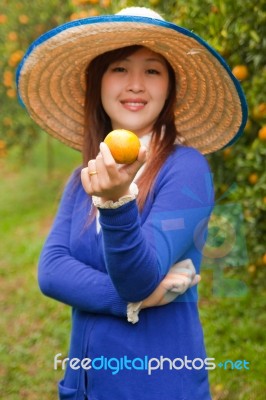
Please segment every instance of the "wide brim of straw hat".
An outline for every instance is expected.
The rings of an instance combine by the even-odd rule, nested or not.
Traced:
[[[140,16],[115,15],[87,18],[66,23],[44,34],[31,45],[24,57],[17,71],[17,87],[20,100],[36,123],[47,132],[67,145],[78,150],[82,150],[83,142],[85,85],[85,68],[97,56],[111,50],[132,45],[142,45],[164,56],[175,70],[177,85],[177,96],[175,114],[176,127],[188,146],[192,146],[204,154],[213,152],[234,143],[242,133],[247,117],[247,106],[241,86],[222,57],[201,38],[188,30],[163,20]]]

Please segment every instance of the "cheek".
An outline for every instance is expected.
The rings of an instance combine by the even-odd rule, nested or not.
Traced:
[[[103,76],[101,84],[101,97],[102,103],[103,101],[106,97],[108,92],[108,79],[104,76]]]
[[[104,109],[107,113],[108,115],[109,109],[109,102],[113,92],[112,86],[110,81],[107,77],[103,77],[101,87],[101,99],[102,105]]]
[[[101,95],[103,96],[107,95],[106,96],[116,95],[114,94],[119,91],[119,81],[116,79],[115,79],[107,74],[105,75],[104,75],[102,79],[101,90]]]
[[[169,83],[168,79],[166,79],[164,80],[159,82],[158,85],[154,85],[151,89],[153,92],[155,97],[157,98],[158,102],[162,103],[164,105],[165,102],[168,97],[170,89],[169,87]]]
[[[165,83],[160,86],[160,90],[157,92],[158,98],[159,103],[160,101],[162,108],[164,105],[166,100],[167,100],[169,93],[169,87],[168,83]]]

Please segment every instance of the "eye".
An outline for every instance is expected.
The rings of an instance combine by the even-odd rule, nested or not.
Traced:
[[[147,72],[146,70],[147,74],[152,75],[160,75],[160,72],[158,70],[154,69],[150,68],[152,69],[148,69]]]
[[[119,67],[114,67],[112,68],[112,72],[118,72],[119,73],[126,72],[126,69],[123,67],[121,67],[117,66]]]

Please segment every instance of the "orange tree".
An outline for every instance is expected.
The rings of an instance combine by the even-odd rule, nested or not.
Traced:
[[[39,129],[28,117],[17,101],[14,81],[16,69],[20,60],[30,43],[42,33],[61,23],[78,18],[94,16],[101,14],[113,13],[126,6],[146,6],[154,8],[166,18],[197,33],[210,43],[227,60],[235,75],[241,82],[247,98],[249,110],[249,118],[243,135],[233,147],[226,148],[208,157],[213,171],[218,206],[215,218],[225,226],[224,232],[220,231],[216,239],[222,241],[226,239],[232,226],[236,237],[233,239],[239,247],[235,260],[230,259],[230,254],[225,261],[232,266],[242,266],[242,276],[248,271],[250,278],[249,282],[254,292],[261,289],[264,281],[263,276],[266,264],[265,241],[266,174],[265,169],[266,141],[266,70],[265,66],[266,50],[266,16],[264,0],[152,0],[52,0],[45,1],[37,0],[30,2],[26,0],[2,0],[0,4],[0,74],[2,81],[0,88],[1,103],[0,114],[0,157],[4,157],[11,146],[18,146],[24,154],[33,145],[38,138]],[[238,225],[230,224],[230,216],[234,217],[235,212]],[[246,244],[240,243],[244,237]],[[242,255],[246,252],[246,245],[248,257]]]
[[[0,7],[0,49],[1,53],[0,70],[2,81],[0,88],[1,102],[0,117],[0,157],[5,155],[8,147],[17,144],[24,153],[29,149],[38,137],[39,129],[31,121],[18,104],[15,89],[15,73],[17,66],[29,44],[42,33],[65,21],[115,12],[125,6],[151,6],[166,18],[199,34],[218,50],[230,65],[236,77],[240,80],[247,97],[249,109],[249,119],[242,138],[235,145],[208,157],[213,167],[217,197],[223,196],[235,202],[242,203],[250,264],[255,267],[256,273],[260,275],[260,268],[265,262],[265,250],[261,239],[265,236],[263,217],[266,206],[265,190],[266,186],[265,164],[266,142],[266,70],[265,66],[266,40],[265,6],[263,0],[238,0],[234,1],[228,0],[154,0],[139,1],[123,0],[72,0],[66,1],[50,0],[46,2],[39,0],[33,2],[9,0],[2,0]],[[234,185],[235,191],[227,190]]]
[[[265,190],[266,186],[265,164],[266,140],[266,70],[265,66],[266,44],[266,22],[264,0],[240,0],[170,0],[166,1],[160,0],[133,1],[129,0],[72,0],[66,1],[50,0],[46,2],[39,0],[33,2],[10,0],[2,0],[0,7],[0,71],[2,82],[0,89],[1,102],[0,117],[0,157],[5,155],[8,147],[17,144],[24,153],[29,149],[38,137],[39,129],[31,121],[19,105],[16,97],[15,82],[15,73],[17,66],[29,44],[42,33],[65,21],[115,12],[125,6],[151,6],[166,18],[199,34],[218,50],[230,65],[236,77],[240,80],[247,97],[249,109],[249,118],[242,138],[235,145],[208,157],[213,167],[217,197],[224,196],[231,200],[242,204],[243,209],[250,263],[260,274],[260,268],[265,262],[265,249],[261,240],[265,235],[263,217],[266,206]],[[234,183],[235,191],[228,190]]]
[[[0,73],[2,81],[0,88],[1,103],[0,116],[1,123],[0,140],[0,154],[2,148],[2,156],[6,153],[6,149],[13,145],[18,145],[24,154],[29,149],[38,137],[38,128],[30,120],[26,114],[19,105],[17,99],[15,85],[15,75],[17,67],[27,48],[30,43],[45,31],[66,20],[71,12],[71,4],[67,2],[60,2],[56,0],[49,0],[44,8],[44,2],[37,0],[33,2],[29,2],[25,0],[18,1],[12,0],[2,0],[0,6],[0,51],[1,55],[0,66]]]
[[[39,0],[32,2],[25,0],[1,0],[0,5],[0,76],[2,81],[0,87],[1,106],[0,111],[0,157],[4,157],[7,153],[8,148],[16,145],[24,157],[39,137],[39,128],[30,120],[28,116],[18,103],[17,98],[15,80],[16,71],[19,63],[28,47],[35,39],[48,30],[62,23],[79,18],[95,16],[104,13],[112,13],[119,9],[119,0],[113,3],[109,0],[50,0],[46,2]]]
[[[108,8],[100,12],[115,12],[123,6],[143,6],[152,7],[168,19],[197,33],[212,45],[225,58],[236,77],[240,81],[246,95],[249,109],[249,118],[243,136],[236,144],[208,157],[212,167],[216,189],[216,196],[220,204],[231,202],[237,204],[240,211],[238,217],[242,221],[245,239],[245,243],[239,244],[239,260],[231,261],[232,265],[252,266],[251,270],[256,272],[252,279],[251,284],[257,284],[263,271],[262,266],[266,263],[265,247],[262,239],[265,235],[265,226],[263,218],[266,207],[265,191],[266,187],[265,159],[266,151],[266,72],[265,62],[266,54],[266,13],[264,0],[237,0],[233,1],[229,0],[148,0],[144,1],[132,0],[125,1],[108,1]],[[248,257],[243,257],[243,252],[246,245]],[[96,0],[94,4],[98,6],[102,3]],[[86,9],[86,6],[79,5],[79,9]]]
[[[247,244],[248,254],[245,263],[249,263],[255,276],[251,283],[257,284],[263,271],[263,266],[266,262],[265,245],[265,222],[266,198],[265,194],[266,182],[265,158],[266,154],[266,17],[265,1],[261,0],[256,1],[250,0],[177,0],[164,1],[160,0],[149,0],[144,4],[152,6],[168,19],[197,33],[207,41],[225,58],[236,77],[240,81],[246,95],[249,109],[249,118],[242,137],[236,144],[208,157],[213,169],[217,199],[221,198],[220,204],[230,201],[241,205],[246,240],[246,244],[242,244],[242,250]],[[143,5],[144,2],[128,1],[128,3]]]

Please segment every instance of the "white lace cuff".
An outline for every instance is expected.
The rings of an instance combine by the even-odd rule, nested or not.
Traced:
[[[92,201],[95,207],[105,209],[116,209],[129,202],[135,200],[138,194],[138,188],[137,186],[133,181],[130,186],[130,194],[121,197],[118,201],[114,202],[111,200],[109,200],[104,203],[102,201],[101,197],[93,196],[92,197]]]
[[[142,302],[141,300],[140,302],[134,303],[128,303],[127,308],[127,321],[132,323],[133,324],[137,323],[139,320],[138,314],[139,314]]]

